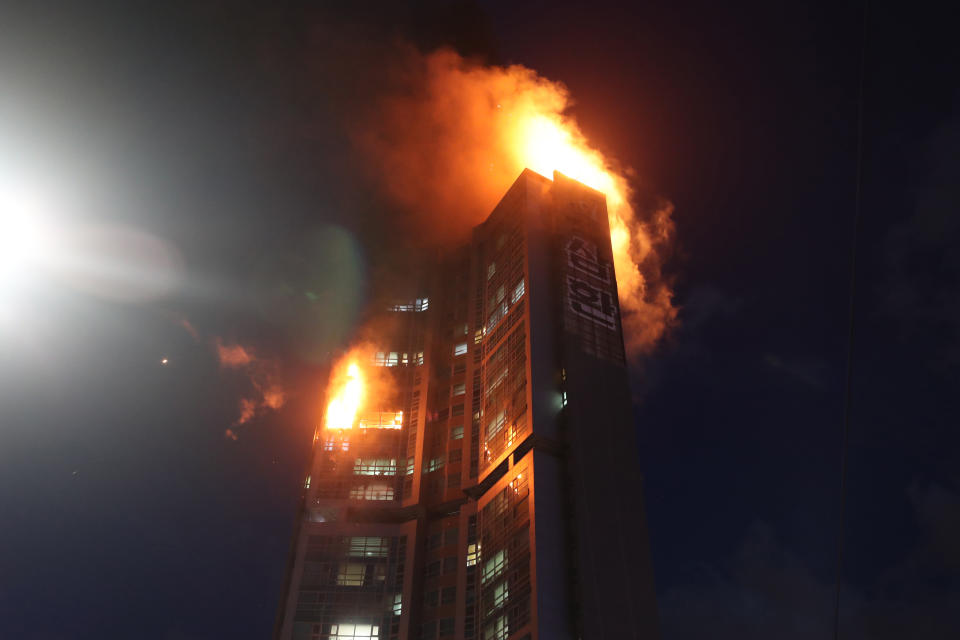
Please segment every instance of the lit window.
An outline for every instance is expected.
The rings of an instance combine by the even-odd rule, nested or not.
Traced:
[[[420,312],[428,310],[429,306],[429,302],[428,298],[418,298],[412,302],[392,305],[389,309],[396,312]]]
[[[389,541],[387,538],[375,536],[354,536],[349,539],[349,555],[352,556],[387,558],[389,551]]]
[[[492,595],[492,600],[490,610],[491,611],[505,604],[508,599],[509,595],[508,585],[507,581],[504,581],[494,587]]]
[[[331,625],[329,640],[375,640],[380,637],[378,625],[343,623]]]
[[[311,477],[312,476],[308,475],[305,480],[304,488],[309,490],[311,483]]]
[[[455,440],[462,439],[464,434],[464,428],[462,424],[458,426],[452,427],[450,435],[450,440]]]
[[[474,340],[474,344],[479,344],[482,340],[484,335],[484,331],[482,328],[475,331]]]
[[[334,451],[340,449],[344,451],[349,450],[349,440],[341,435],[337,438],[333,438],[323,441],[323,451]]]
[[[342,586],[363,586],[367,565],[363,563],[340,563],[337,578],[337,585]]]
[[[445,456],[441,455],[432,459],[431,459],[424,470],[424,473],[432,472],[442,468],[444,465],[444,457]]]
[[[506,640],[509,634],[508,629],[507,616],[500,616],[484,628],[483,633],[483,640]]]
[[[561,395],[561,406],[563,407],[567,406],[567,392],[562,390]]]
[[[372,500],[381,501],[394,499],[394,491],[393,487],[385,483],[375,483],[371,484],[361,485],[351,488],[349,499],[366,500]]]
[[[393,606],[393,615],[398,616],[402,615],[402,593],[398,593],[394,595]]]
[[[460,343],[455,345],[453,351],[453,356],[458,356],[463,355],[467,353],[467,343]]]
[[[508,308],[506,302],[499,302],[493,312],[489,315],[484,329],[487,334],[492,331],[506,315]]]
[[[496,264],[497,263],[493,262],[488,265],[487,274],[487,278],[488,280],[493,277],[493,276],[496,272]]]
[[[397,467],[397,463],[396,459],[356,458],[353,470],[354,475],[396,475]]]
[[[523,279],[518,283],[511,294],[511,305],[516,303],[520,298],[522,298],[525,292],[525,284]]]
[[[459,396],[465,394],[465,383],[458,383],[453,386],[452,393],[453,396]]]
[[[505,366],[501,371],[497,373],[493,379],[488,382],[487,393],[488,395],[497,388],[506,378],[509,372],[509,367]]]
[[[466,557],[468,567],[476,565],[478,562],[480,554],[480,543],[470,544],[469,543],[467,551],[467,559]]]
[[[421,367],[424,363],[424,354],[422,351],[416,353],[413,360],[413,364]]]
[[[414,473],[415,465],[415,457],[409,457],[407,461],[406,475],[411,475]]]
[[[497,434],[506,424],[506,409],[497,414],[488,422],[487,429],[487,440],[488,440]]]
[[[506,566],[506,549],[498,551],[485,561],[482,568],[482,583],[485,583],[502,574]]]
[[[493,297],[491,297],[488,307],[489,305],[491,307],[503,301],[505,296],[505,286],[501,285],[497,290]]]

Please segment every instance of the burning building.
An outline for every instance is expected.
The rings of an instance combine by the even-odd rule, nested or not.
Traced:
[[[642,497],[607,203],[604,195],[555,171],[552,180],[525,169],[467,245],[445,255],[425,277],[411,277],[409,297],[392,303],[382,314],[393,318],[374,346],[351,352],[332,373],[327,411],[317,431],[275,633],[281,640],[402,640],[448,638],[471,640],[544,640],[660,637]]]

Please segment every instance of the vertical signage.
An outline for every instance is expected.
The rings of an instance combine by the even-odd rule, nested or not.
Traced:
[[[557,199],[558,265],[561,292],[563,325],[566,332],[576,337],[576,342],[581,350],[603,360],[625,364],[620,326],[619,308],[605,204],[602,198],[572,181],[565,181]]]
[[[609,265],[599,260],[595,244],[575,234],[567,243],[565,248],[568,270],[566,277],[567,291],[567,301],[570,309],[576,314],[608,329],[616,330],[617,307],[614,300],[614,293],[610,286],[611,278]]]

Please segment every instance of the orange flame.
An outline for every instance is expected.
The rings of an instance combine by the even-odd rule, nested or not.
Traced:
[[[344,373],[336,379],[331,387],[337,389],[327,407],[325,418],[325,428],[330,429],[352,429],[357,419],[357,415],[364,397],[365,391],[364,379],[356,362],[352,361],[348,364]]]
[[[646,209],[632,207],[633,194],[625,173],[589,143],[568,111],[572,103],[567,88],[519,65],[506,67],[480,66],[444,49],[424,57],[412,54],[400,80],[404,89],[381,100],[370,120],[364,120],[358,142],[383,180],[388,194],[409,210],[408,220],[422,238],[464,237],[472,226],[482,222],[525,167],[550,178],[555,170],[606,194],[616,274],[628,352],[631,356],[651,349],[677,318],[671,288],[660,271],[674,231],[669,203]]]

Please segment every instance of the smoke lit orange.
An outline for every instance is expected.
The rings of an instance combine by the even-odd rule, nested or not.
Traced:
[[[589,144],[568,111],[572,103],[566,88],[523,66],[489,67],[473,64],[451,51],[439,51],[424,57],[412,54],[403,76],[404,90],[381,100],[375,113],[363,125],[359,143],[383,180],[389,194],[409,211],[409,220],[420,238],[445,241],[452,237],[465,238],[472,226],[482,222],[525,167],[550,178],[555,170],[606,194],[618,289],[628,351],[633,355],[652,347],[676,317],[672,293],[661,273],[664,252],[669,246],[673,229],[670,204],[640,211],[631,206],[632,195],[629,182],[616,165]]]

